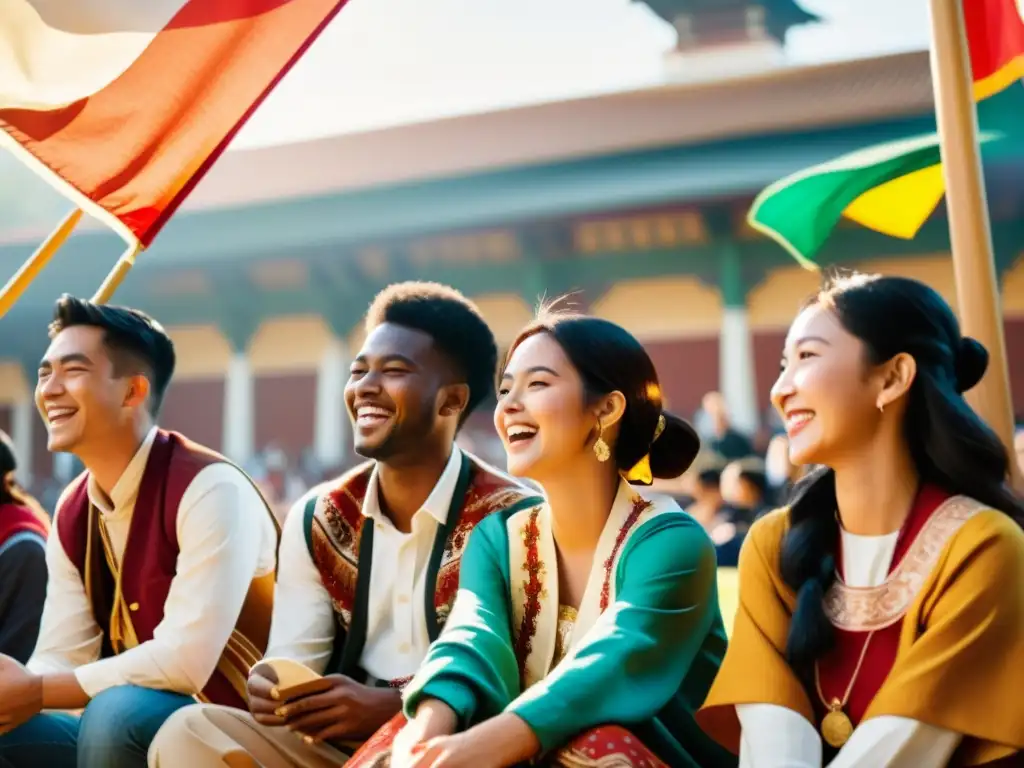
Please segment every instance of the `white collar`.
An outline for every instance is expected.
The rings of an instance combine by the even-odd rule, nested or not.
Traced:
[[[113,503],[112,508],[105,493],[99,487],[90,472],[88,483],[88,493],[91,503],[99,509],[103,514],[110,514],[123,509],[129,509],[134,505],[140,485],[157,432],[157,428],[153,427],[148,433],[137,451],[112,489],[110,495],[109,501]]]
[[[449,511],[461,470],[463,454],[457,446],[453,445],[451,454],[445,468],[420,510],[425,510],[442,526],[446,524]],[[379,521],[384,516],[380,508],[378,486],[378,469],[379,465],[375,464],[368,483],[361,511],[364,516]]]

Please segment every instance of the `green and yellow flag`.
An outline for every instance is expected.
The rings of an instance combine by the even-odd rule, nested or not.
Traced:
[[[750,226],[776,240],[806,268],[817,269],[815,258],[841,218],[849,219],[871,229],[896,238],[912,239],[935,210],[945,193],[938,133],[930,133],[869,147],[792,175],[768,187],[756,199],[747,217]],[[980,139],[983,157],[1024,145],[1024,89],[1017,84],[1024,75],[1024,22],[1016,0],[964,0],[964,15],[974,81],[974,95],[979,104]]]
[[[750,226],[777,241],[805,268],[818,269],[815,258],[841,219],[845,217],[884,234],[905,239],[913,239],[945,194],[938,135],[933,133],[869,147],[810,168],[772,184],[756,198],[748,215]],[[980,137],[983,145],[1005,137],[1000,132],[983,132]]]

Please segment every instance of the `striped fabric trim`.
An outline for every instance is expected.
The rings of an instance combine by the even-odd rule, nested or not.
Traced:
[[[26,541],[36,541],[45,551],[46,545],[45,539],[37,533],[32,531],[23,531],[10,536],[0,547],[0,556],[17,544]]]

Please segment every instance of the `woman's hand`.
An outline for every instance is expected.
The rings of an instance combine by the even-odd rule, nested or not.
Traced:
[[[413,752],[420,749],[428,740],[449,736],[454,733],[458,724],[457,717],[452,709],[437,699],[427,699],[419,705],[415,717],[404,726],[396,737],[392,745],[391,766],[395,768],[410,768],[418,764]]]
[[[521,763],[535,756],[540,749],[540,744],[531,728],[516,715],[502,714],[476,726],[461,734],[435,737],[422,742],[411,749],[412,762],[406,764],[392,763],[395,768],[477,768],[484,765],[504,768]]]
[[[436,737],[415,746],[411,752],[412,761],[408,764],[408,768],[478,768],[485,765],[496,766],[493,748],[471,730],[453,735]],[[502,761],[501,766],[507,765]]]

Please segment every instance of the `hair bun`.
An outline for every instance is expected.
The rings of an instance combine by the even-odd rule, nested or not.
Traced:
[[[690,467],[700,450],[701,446],[700,438],[693,426],[679,416],[663,411],[665,427],[659,438],[652,443],[650,450],[650,463],[653,477],[663,479],[673,479],[680,476]]]
[[[956,382],[957,392],[962,393],[968,391],[979,383],[987,369],[989,358],[988,350],[978,341],[972,337],[964,336],[959,343],[955,363]]]

